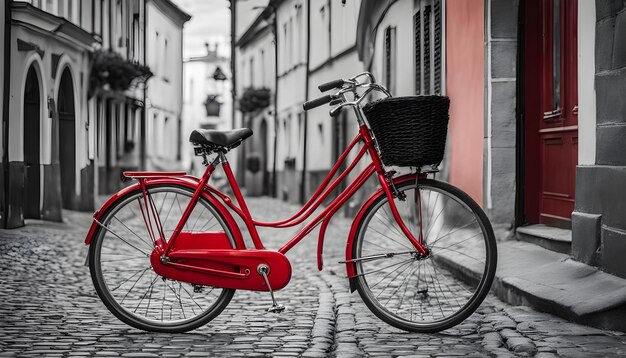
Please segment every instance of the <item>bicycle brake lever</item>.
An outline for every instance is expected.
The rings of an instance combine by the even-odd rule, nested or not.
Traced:
[[[341,106],[333,108],[329,112],[330,116],[334,118],[338,116],[340,114],[343,107]]]
[[[330,102],[329,103],[330,106],[335,106],[340,104],[344,101],[340,98],[336,98],[338,99],[335,99]]]

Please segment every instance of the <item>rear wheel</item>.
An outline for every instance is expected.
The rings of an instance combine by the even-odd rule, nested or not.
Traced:
[[[194,285],[158,276],[152,269],[149,256],[154,246],[142,213],[145,208],[142,191],[138,189],[119,199],[100,219],[100,223],[106,227],[99,226],[90,245],[89,256],[90,273],[97,292],[107,308],[119,319],[129,325],[146,331],[167,332],[185,332],[205,324],[217,316],[229,303],[236,290]],[[193,194],[187,187],[173,185],[148,186],[147,191],[155,204],[165,237],[170,237],[182,215]],[[221,214],[211,203],[200,197],[184,229],[186,231],[222,231],[226,233],[231,243],[231,248],[235,248],[233,237]],[[151,228],[155,230],[153,221]]]
[[[427,257],[421,257],[403,233],[391,213],[387,197],[383,194],[367,209],[358,227],[353,248],[356,272],[355,283],[361,297],[373,313],[388,324],[407,331],[430,333],[444,330],[460,323],[475,311],[488,293],[495,275],[497,255],[493,230],[488,219],[480,207],[465,193],[449,184],[427,179],[416,181],[408,181],[396,186],[404,200],[395,197],[394,201],[406,226],[418,239],[421,222],[424,243],[430,253]]]

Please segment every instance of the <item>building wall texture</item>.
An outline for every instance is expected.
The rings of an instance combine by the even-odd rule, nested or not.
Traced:
[[[146,31],[147,35],[146,44],[147,63],[150,67],[153,75],[148,82],[146,91],[147,113],[147,136],[148,156],[151,165],[158,169],[172,169],[172,164],[180,160],[182,150],[191,150],[187,143],[182,143],[182,123],[181,115],[183,103],[182,33],[185,20],[180,15],[168,13],[168,9],[152,0],[146,2]]]
[[[623,254],[626,250],[626,217],[623,210],[626,199],[626,190],[624,186],[626,179],[626,145],[623,139],[626,135],[626,107],[623,96],[626,91],[626,4],[622,1],[601,1],[596,1],[595,50],[596,126],[596,150],[595,165],[578,165],[576,175],[576,201],[575,210],[572,216],[572,256],[586,263],[599,266],[601,269],[626,278],[626,266],[623,259]]]
[[[483,126],[484,118],[483,113],[484,77],[484,12],[482,3],[476,3],[471,0],[448,1],[446,8],[446,63],[447,81],[446,86],[447,94],[450,98],[450,121],[448,127],[449,145],[449,182],[465,191],[479,203],[483,201],[482,189],[483,177]]]

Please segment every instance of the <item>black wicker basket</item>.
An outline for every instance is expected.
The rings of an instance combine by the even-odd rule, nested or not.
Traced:
[[[410,166],[419,167],[427,165],[437,165],[443,160],[449,116],[449,97],[432,95],[430,96],[414,96],[385,98],[368,104],[363,107],[364,112],[379,145],[383,162],[388,166]]]

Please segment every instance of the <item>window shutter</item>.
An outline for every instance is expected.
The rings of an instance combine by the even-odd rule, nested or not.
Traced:
[[[427,5],[424,9],[424,74],[423,78],[424,82],[424,94],[431,94],[431,15],[432,9],[431,5]]]
[[[437,95],[441,93],[441,80],[442,56],[441,57],[442,48],[441,50],[442,23],[441,5],[439,0],[435,0],[434,3],[434,91]]]
[[[389,26],[385,31],[385,85],[388,89],[389,88],[391,81],[391,29]]]
[[[414,16],[414,43],[415,75],[415,91],[417,95],[421,93],[421,38],[421,15],[420,11],[417,11]]]

